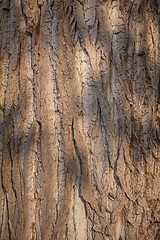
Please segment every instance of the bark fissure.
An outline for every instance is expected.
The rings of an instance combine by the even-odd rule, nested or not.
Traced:
[[[15,238],[14,232],[11,222],[10,216],[9,205],[8,198],[8,194],[6,191],[6,201],[7,215],[8,219],[7,220],[8,224],[9,236],[9,240],[14,240]]]
[[[87,203],[84,197],[83,197],[81,189],[82,183],[83,165],[82,167],[83,161],[81,155],[79,151],[79,149],[77,143],[75,139],[74,126],[74,120],[72,120],[72,140],[75,151],[76,154],[78,159],[80,168],[79,177],[79,196],[84,205],[85,213],[87,218]]]

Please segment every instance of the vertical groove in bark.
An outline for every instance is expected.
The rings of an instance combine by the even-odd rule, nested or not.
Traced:
[[[160,225],[159,179],[160,175],[159,163],[160,155],[159,147],[160,141],[160,109],[159,105],[160,93],[160,61],[159,29],[160,21],[159,13],[160,9],[158,1],[109,1],[92,0],[84,1],[61,0],[51,1],[0,1],[0,14],[1,18],[0,29],[0,95],[0,166],[1,172],[0,187],[0,239],[74,239],[78,240],[127,239],[159,239]]]

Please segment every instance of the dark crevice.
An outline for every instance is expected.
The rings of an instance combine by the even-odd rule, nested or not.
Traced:
[[[76,154],[79,161],[80,170],[79,179],[79,196],[84,205],[85,213],[87,218],[88,213],[87,215],[87,203],[83,196],[81,192],[82,178],[83,171],[82,168],[82,163],[83,165],[81,156],[76,140],[75,140],[74,125],[74,120],[72,120],[72,126],[71,124],[72,130],[72,140],[75,151]]]
[[[80,170],[79,183],[79,196],[84,205],[86,216],[87,217],[92,221],[89,216],[87,212],[87,204],[93,212],[100,218],[103,218],[101,214],[102,213],[100,213],[94,208],[90,202],[86,200],[82,193],[81,188],[82,184],[83,170],[83,160],[81,159],[85,159],[84,158],[81,153],[78,146],[75,138],[74,127],[74,121],[72,118],[72,140],[75,151],[76,154],[79,161]]]
[[[17,223],[18,225],[20,222],[20,215],[19,204],[16,188],[14,182],[13,165],[14,167],[14,159],[13,154],[14,144],[13,140],[14,142],[14,137],[13,139],[9,144],[10,159],[11,161],[11,178],[12,188],[14,193],[15,201],[15,207],[13,217],[15,214],[17,210],[18,216]],[[17,226],[16,224],[16,229],[17,227]],[[13,131],[14,133],[14,128]]]
[[[117,150],[117,157],[114,164],[114,178],[118,186],[122,189],[122,185],[119,177],[117,172],[118,170],[118,166],[117,166],[120,155],[120,153],[121,147],[119,146]]]
[[[105,125],[106,125],[105,122],[104,117],[102,113],[103,112],[100,105],[100,101],[97,97],[97,103],[100,121],[101,129],[104,140],[104,148],[106,152],[108,159],[109,167],[112,168],[113,168],[111,163],[110,156],[110,152],[109,148],[108,139],[107,140],[108,133],[107,129]]]
[[[8,198],[8,194],[6,191],[5,195],[6,199],[7,215],[8,228],[9,234],[9,240],[15,240],[15,238],[14,234],[13,229],[10,218],[9,203]]]

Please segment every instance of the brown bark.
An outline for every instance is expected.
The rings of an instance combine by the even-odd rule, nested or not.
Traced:
[[[127,0],[108,1],[102,0],[75,1],[71,0],[42,0],[34,1],[0,0],[0,7],[0,123],[0,166],[1,170],[0,189],[0,239],[14,239],[21,240],[25,239],[84,240],[156,240],[160,239],[160,136],[160,5],[157,0]]]

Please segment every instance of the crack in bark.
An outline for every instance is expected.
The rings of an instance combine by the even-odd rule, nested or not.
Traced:
[[[112,163],[111,165],[110,154],[109,145],[107,137],[108,136],[107,129],[105,125],[105,121],[102,113],[102,109],[101,108],[99,99],[97,97],[97,105],[99,110],[99,114],[101,127],[102,128],[105,130],[103,132],[101,129],[103,137],[105,142],[104,147],[107,152],[108,161],[110,169],[111,168],[113,168]]]
[[[114,178],[118,186],[122,189],[123,189],[120,179],[117,172],[118,170],[118,166],[117,166],[120,155],[121,146],[122,145],[118,146],[117,155],[114,165]]]
[[[9,204],[8,197],[8,193],[7,192],[5,193],[6,203],[7,214],[8,216],[7,215],[8,224],[9,238],[9,240],[15,240],[15,235],[14,234],[12,225],[10,219]]]
[[[100,218],[104,219],[101,214],[102,213],[98,213],[98,209],[97,211],[92,205],[85,197],[82,193],[82,185],[83,169],[83,162],[82,158],[77,142],[75,138],[74,123],[74,119],[72,119],[72,140],[75,151],[76,154],[79,161],[80,170],[79,183],[79,196],[84,205],[85,212],[86,214],[86,218],[88,217],[92,223],[93,222],[94,222],[90,217],[88,213],[87,212],[87,204],[93,212]]]
[[[84,205],[85,213],[87,218],[87,203],[82,194],[81,190],[82,180],[82,175],[83,173],[82,168],[83,170],[82,165],[83,164],[82,161],[81,154],[80,154],[78,146],[75,138],[74,125],[74,121],[72,118],[72,126],[71,124],[72,132],[72,140],[75,151],[76,154],[79,161],[80,170],[79,183],[79,196]]]

